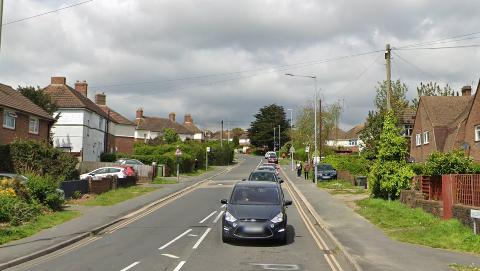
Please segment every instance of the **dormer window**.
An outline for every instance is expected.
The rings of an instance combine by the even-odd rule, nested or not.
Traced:
[[[15,129],[16,125],[16,120],[17,116],[15,112],[13,112],[5,110],[3,114],[3,127],[13,129]]]

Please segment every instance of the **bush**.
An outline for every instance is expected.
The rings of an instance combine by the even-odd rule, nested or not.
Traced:
[[[10,221],[10,225],[13,226],[18,226],[23,222],[27,222],[32,220],[37,217],[40,213],[40,207],[38,204],[34,203],[29,204],[26,202],[20,201],[14,205],[13,210],[14,214]]]
[[[15,197],[20,199],[21,200],[27,200],[31,197],[30,196],[28,189],[24,180],[23,180],[17,176],[16,178],[10,179],[5,178],[1,180],[0,181],[0,195],[7,196]]]
[[[28,185],[31,195],[41,203],[53,210],[59,210],[63,206],[64,200],[64,196],[60,194],[55,190],[59,188],[59,185],[54,181],[53,177],[49,176],[29,175]]]
[[[108,153],[105,152],[101,153],[101,154],[100,158],[102,162],[114,162],[117,158],[116,154],[114,153]]]
[[[351,156],[333,155],[329,155],[324,158],[321,163],[331,164],[335,169],[339,169],[347,171],[354,175],[366,175],[369,170],[369,161],[362,156]]]
[[[411,169],[412,169],[416,176],[417,175],[425,175],[425,166],[420,164],[409,164]]]
[[[469,157],[465,157],[462,150],[453,150],[447,153],[437,152],[431,153],[427,159],[425,167],[425,171],[427,175],[432,176],[440,176],[446,174],[469,174],[473,173],[476,169],[473,162],[473,159]]]
[[[0,194],[0,222],[10,222],[14,216],[15,215],[15,211],[14,209],[15,205],[21,202],[21,200],[16,197],[4,195]]]

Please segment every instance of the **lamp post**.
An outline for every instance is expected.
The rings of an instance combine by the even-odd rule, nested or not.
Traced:
[[[291,120],[290,125],[291,123],[291,128],[290,132],[292,133],[293,129],[293,109],[286,109],[290,111],[291,111]],[[292,172],[294,168],[293,165],[293,153],[291,153],[291,166]],[[292,146],[293,148],[293,134],[291,138]]]
[[[280,157],[281,146],[280,142],[281,144],[281,139],[280,141],[281,135],[281,131],[280,127],[282,126],[278,125],[278,134],[279,150],[278,157]]]
[[[275,130],[276,130],[274,126],[273,131],[274,138],[273,143],[273,151],[276,152],[275,145],[276,145],[275,142],[276,144],[275,135]]]
[[[317,186],[317,161],[316,157],[317,153],[317,83],[316,76],[295,75],[294,74],[286,73],[285,75],[296,77],[302,77],[311,78],[315,80],[315,93],[314,112],[315,110],[314,117],[314,123],[315,121],[314,128],[314,145],[315,145],[314,149],[315,152],[313,160],[314,162],[314,181]]]

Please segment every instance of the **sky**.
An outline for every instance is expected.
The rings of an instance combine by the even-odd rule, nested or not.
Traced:
[[[470,84],[474,93],[480,78],[480,0],[443,1],[423,0],[381,1],[377,0],[348,1],[344,0],[155,0],[6,0],[3,9],[0,57],[0,83],[12,86],[38,86],[42,88],[50,85],[51,77],[64,76],[71,87],[79,80],[88,82],[88,97],[94,101],[95,93],[106,93],[107,106],[133,121],[137,109],[142,108],[145,116],[168,118],[169,113],[175,112],[177,122],[183,123],[185,114],[190,114],[195,124],[202,130],[219,131],[224,120],[224,129],[248,128],[261,108],[273,104],[284,107],[287,120],[293,115],[293,122],[299,108],[315,98],[315,89],[324,107],[338,102],[344,107],[339,126],[345,130],[364,123],[369,111],[375,110],[373,102],[379,82],[386,80],[385,47],[389,43],[392,49],[391,72],[392,80],[400,80],[408,86],[407,99],[417,98],[416,88],[422,83],[436,82],[442,87],[448,84],[456,91]],[[299,76],[285,76],[286,72]]]

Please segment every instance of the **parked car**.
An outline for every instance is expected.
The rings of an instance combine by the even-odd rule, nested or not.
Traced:
[[[5,179],[13,179],[17,178],[21,181],[23,181],[25,182],[27,187],[28,187],[28,179],[26,176],[18,174],[12,173],[0,173],[0,180]],[[58,188],[54,190],[56,194],[60,195],[60,200],[65,200],[65,193],[63,189]]]
[[[126,158],[121,158],[116,160],[115,159],[114,163],[118,163],[124,165],[143,165],[145,164],[136,159]]]
[[[260,166],[255,169],[257,170],[262,170],[275,172],[278,175],[275,168],[274,168],[270,166]]]
[[[273,151],[269,151],[265,153],[265,159],[269,159],[268,158],[270,154],[275,154],[277,153]]]
[[[271,163],[279,164],[278,163],[278,159],[275,153],[270,153],[272,154],[269,154],[268,158],[268,162]]]
[[[286,210],[287,206],[292,204],[292,200],[285,200],[282,189],[277,183],[269,182],[236,182],[229,199],[222,199],[221,203],[226,205],[224,213],[222,217],[222,242],[228,242],[233,239],[264,239],[277,240],[283,244],[287,244],[287,217]]]
[[[263,163],[262,166],[264,167],[266,166],[274,168],[277,174],[278,176],[279,174],[279,167],[277,167],[277,164],[273,163]]]
[[[98,180],[102,178],[104,178],[110,175],[112,176],[116,176],[119,178],[124,178],[129,175],[128,174],[127,170],[124,168],[116,166],[111,166],[113,167],[103,167],[87,173],[80,175],[80,180],[87,179],[91,176],[93,181],[94,180]]]
[[[137,171],[132,167],[134,166],[126,165],[122,165],[118,166],[113,166],[116,167],[124,168],[128,174],[127,176],[132,176],[136,177],[138,175]]]
[[[335,168],[330,164],[318,164],[317,167],[317,180],[333,180],[337,178],[337,174]]]
[[[248,179],[244,179],[244,180],[253,181],[266,181],[279,183],[283,183],[283,180],[279,180],[278,176],[277,176],[276,172],[267,170],[256,170],[251,172]]]

